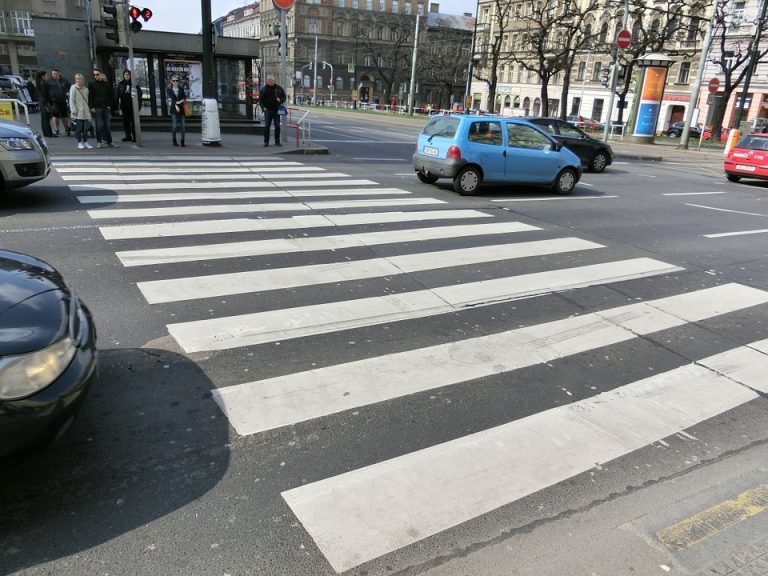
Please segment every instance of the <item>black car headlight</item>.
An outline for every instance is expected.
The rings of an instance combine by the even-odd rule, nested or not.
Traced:
[[[0,146],[9,151],[14,151],[35,150],[34,139],[30,138],[0,138]]]
[[[0,358],[0,400],[16,400],[33,394],[45,388],[55,381],[71,363],[77,351],[77,344],[71,336],[66,337],[43,349],[31,353]]]

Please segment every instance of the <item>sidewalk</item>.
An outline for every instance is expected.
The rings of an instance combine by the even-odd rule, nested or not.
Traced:
[[[77,142],[74,136],[61,136],[46,139],[50,151],[54,158],[58,155],[74,155],[86,158],[97,158],[101,156],[140,156],[155,157],[159,155],[188,155],[192,156],[247,155],[251,156],[301,154],[327,154],[329,149],[318,145],[297,145],[295,131],[283,126],[282,146],[276,146],[271,141],[269,147],[263,147],[263,135],[227,133],[221,134],[221,145],[203,145],[201,132],[186,132],[186,147],[173,146],[169,127],[169,132],[142,132],[142,147],[130,142],[122,142],[123,132],[112,131],[113,141],[118,148],[97,149],[95,138],[89,137],[88,142],[95,148],[81,150],[77,148]]]

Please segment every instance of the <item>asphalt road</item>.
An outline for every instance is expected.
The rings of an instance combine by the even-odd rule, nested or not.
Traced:
[[[700,574],[715,566],[761,574],[758,562],[766,560],[766,478],[768,315],[767,197],[765,184],[727,183],[714,165],[620,161],[601,174],[586,174],[571,197],[556,197],[542,189],[495,187],[472,199],[455,196],[448,183],[419,184],[409,164],[418,123],[381,124],[322,115],[313,124],[314,140],[330,148],[327,156],[247,156],[231,151],[173,159],[155,154],[132,166],[126,156],[58,154],[53,176],[4,201],[0,223],[0,245],[44,258],[59,268],[96,316],[101,353],[100,377],[77,422],[53,448],[0,472],[0,574],[454,575]]]

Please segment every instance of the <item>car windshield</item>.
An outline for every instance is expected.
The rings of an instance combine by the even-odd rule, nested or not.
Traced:
[[[457,129],[460,123],[460,119],[449,116],[438,116],[432,118],[424,127],[422,131],[422,135],[431,136],[451,137],[455,136]]]
[[[740,140],[736,146],[736,147],[741,149],[762,150],[768,150],[768,138],[763,136],[759,136],[747,135]]]

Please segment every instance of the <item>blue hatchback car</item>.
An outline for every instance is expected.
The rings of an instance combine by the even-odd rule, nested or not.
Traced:
[[[413,165],[419,179],[425,183],[434,183],[441,178],[452,178],[454,190],[463,195],[475,195],[482,183],[507,183],[547,185],[560,194],[570,194],[581,177],[582,167],[580,158],[540,128],[524,120],[495,116],[461,115],[440,115],[430,119],[420,133],[416,150],[413,156]]]

